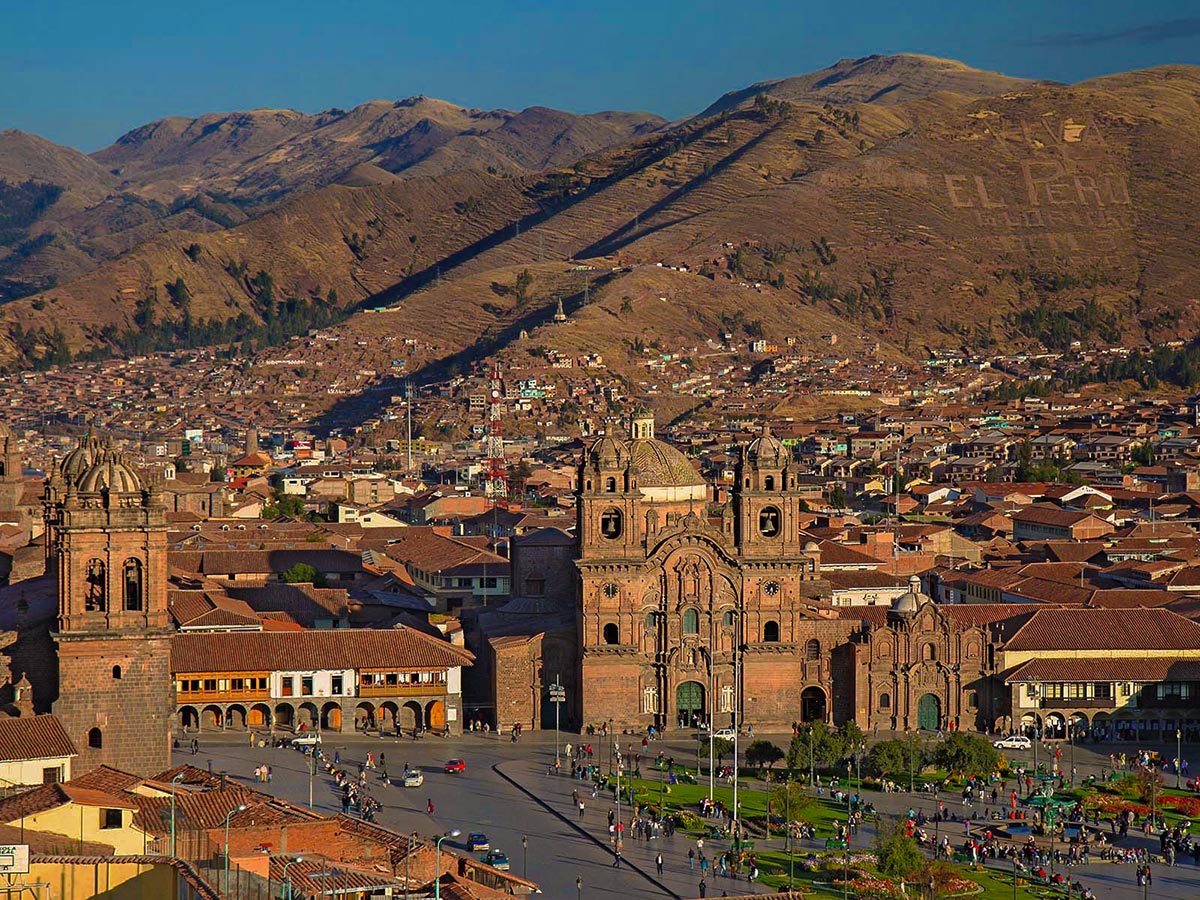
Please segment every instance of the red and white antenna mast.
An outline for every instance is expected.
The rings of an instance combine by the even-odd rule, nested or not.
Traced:
[[[485,496],[492,500],[494,507],[508,507],[508,486],[506,460],[504,455],[502,417],[504,409],[502,399],[502,385],[499,363],[494,363],[488,385],[487,428],[485,440],[486,469]]]

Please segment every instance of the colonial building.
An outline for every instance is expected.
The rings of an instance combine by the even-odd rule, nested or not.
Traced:
[[[578,541],[581,725],[612,721],[615,727],[686,726],[709,720],[724,725],[736,719],[765,726],[829,717],[835,706],[841,719],[854,715],[853,691],[835,694],[836,686],[853,686],[852,672],[836,677],[854,658],[833,648],[845,645],[856,624],[810,602],[828,591],[820,578],[820,548],[800,533],[801,499],[790,453],[767,429],[746,447],[737,466],[731,499],[721,504],[685,456],[655,436],[654,418],[643,409],[632,416],[629,440],[604,436],[587,451],[578,473]]]

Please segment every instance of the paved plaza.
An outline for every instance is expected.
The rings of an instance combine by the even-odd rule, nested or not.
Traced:
[[[326,733],[323,749],[331,758],[336,750],[352,772],[369,751],[383,755],[393,784],[371,781],[371,794],[383,804],[376,820],[387,827],[428,836],[459,828],[464,837],[445,841],[442,847],[466,854],[465,835],[474,829],[488,833],[492,846],[509,854],[513,873],[537,881],[546,897],[569,899],[576,894],[576,878],[583,878],[582,899],[698,897],[699,871],[688,870],[687,852],[696,842],[684,834],[647,842],[625,839],[622,865],[616,869],[607,836],[611,794],[592,797],[585,783],[551,772],[555,748],[553,733],[526,734],[518,744],[494,734],[417,740]],[[303,805],[309,802],[310,781],[306,757],[296,750],[251,747],[245,733],[204,733],[196,756],[184,747],[176,751],[174,761],[204,767]],[[1172,869],[1155,864],[1153,884],[1148,891],[1136,885],[1133,865],[1099,862],[1072,869],[1072,880],[1091,888],[1101,900],[1200,897],[1200,868],[1187,861]],[[869,792],[865,797],[885,816],[903,815],[910,807],[933,813],[935,798],[919,789],[914,794]],[[1074,748],[1074,763],[1080,778],[1100,772],[1112,751],[1132,750],[1133,745],[1100,745]],[[327,815],[341,812],[339,795],[331,781],[320,771],[310,780],[314,808]],[[709,874],[708,897],[769,892],[768,887]],[[694,759],[695,745],[689,736],[652,745],[683,761]],[[426,781],[421,788],[402,788],[394,784],[406,765],[423,769]],[[443,774],[443,762],[458,755],[468,762],[465,774]],[[868,825],[853,839],[852,846],[867,850],[874,844],[874,828]],[[253,769],[265,763],[274,769],[271,785],[254,784]],[[1132,833],[1122,846],[1157,847],[1157,840]],[[705,841],[705,853],[711,859],[729,846],[725,841]],[[1008,752],[1009,759],[1032,767],[1033,752]],[[582,819],[574,807],[571,792],[579,788],[586,806]],[[962,824],[945,824],[952,841],[962,842]],[[589,737],[601,761],[608,739]],[[756,843],[758,847],[782,848],[782,837]],[[663,852],[664,875],[656,875],[654,857]],[[807,849],[820,849],[825,836],[818,834],[818,841],[802,844]],[[786,748],[791,736],[773,736],[773,742]],[[1070,768],[1069,748],[1064,747],[1063,767]],[[941,798],[952,809],[956,798],[943,794]],[[1174,756],[1174,748],[1162,748],[1165,755]],[[435,809],[431,816],[426,807],[431,799]],[[579,737],[563,735],[562,743]],[[624,743],[641,739],[618,737]]]

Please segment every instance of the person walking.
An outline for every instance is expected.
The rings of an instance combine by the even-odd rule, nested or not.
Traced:
[[[578,803],[579,818],[581,819],[584,817],[585,809],[585,802],[581,799]]]
[[[431,817],[434,813],[434,803],[430,797],[427,802],[427,812]]]
[[[694,871],[695,853],[694,849],[689,848],[688,853],[688,857],[689,871]]]
[[[661,877],[664,873],[664,861],[661,851],[656,856],[655,862],[656,866],[657,875]]]
[[[702,878],[698,886],[699,894],[700,898],[705,898],[707,890],[707,885],[706,881]]]

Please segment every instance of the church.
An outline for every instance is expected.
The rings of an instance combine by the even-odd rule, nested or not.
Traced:
[[[518,594],[508,606],[479,616],[488,633],[476,637],[484,646],[498,723],[547,727],[554,711],[536,700],[552,680],[568,686],[563,720],[578,728],[667,729],[750,724],[762,731],[789,731],[793,723],[854,721],[864,728],[987,728],[1007,711],[1007,696],[996,676],[998,625],[1018,612],[1011,607],[939,607],[921,595],[916,579],[892,607],[832,607],[821,571],[822,547],[802,530],[805,518],[797,468],[788,449],[767,428],[740,449],[733,485],[709,486],[684,454],[656,436],[653,414],[641,407],[630,418],[628,438],[607,434],[584,451],[577,470],[577,518],[574,539],[532,535],[513,540],[512,581]],[[560,577],[566,559],[573,565],[574,579]]]

